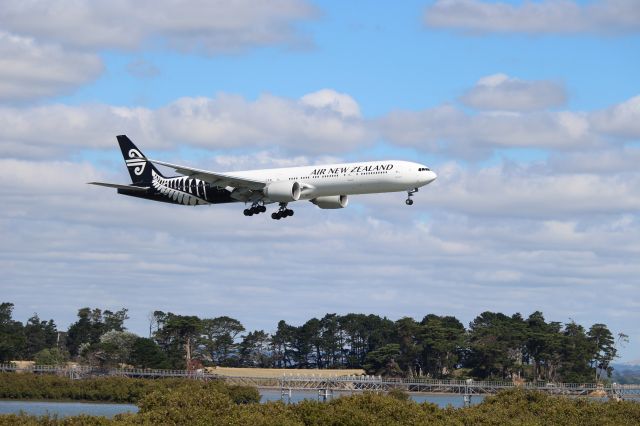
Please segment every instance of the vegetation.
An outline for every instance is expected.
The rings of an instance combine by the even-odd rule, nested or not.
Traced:
[[[508,316],[502,313],[482,312],[466,327],[456,317],[428,314],[420,321],[407,317],[394,321],[375,315],[353,314],[342,315],[328,314],[321,318],[313,318],[298,327],[281,320],[272,334],[261,330],[247,331],[240,321],[226,316],[202,318],[155,311],[150,317],[149,338],[140,337],[127,331],[123,323],[128,319],[126,308],[117,311],[83,308],[78,311],[78,319],[64,332],[58,331],[53,320],[41,321],[36,314],[24,325],[12,319],[12,303],[1,303],[0,308],[0,363],[15,359],[29,359],[43,362],[62,363],[69,359],[103,368],[125,364],[142,368],[195,368],[212,365],[235,367],[308,368],[363,368],[370,374],[393,376],[424,376],[434,378],[518,379],[575,382],[592,382],[612,376],[611,362],[617,357],[617,345],[627,337],[620,333],[616,339],[605,324],[594,324],[588,329],[577,323],[547,322],[541,312],[535,312],[525,318],[519,314]]]
[[[238,404],[221,388],[178,386],[151,392],[139,400],[139,413],[119,415],[110,420],[102,417],[81,416],[62,419],[21,415],[0,415],[0,425],[139,425],[143,424],[210,425],[224,424],[231,425],[347,425],[511,425],[607,425],[640,424],[640,404],[633,402],[602,402],[551,396],[545,394],[517,389],[503,392],[493,397],[488,397],[480,404],[467,408],[442,408],[430,403],[417,403],[404,398],[367,393],[361,395],[338,398],[326,403],[308,400],[296,404],[286,405],[280,402]]]
[[[213,391],[221,393],[228,397],[235,403],[242,403],[259,402],[260,396],[256,388],[245,386],[235,386],[227,385],[220,381],[210,381],[206,382],[187,379],[159,379],[155,380],[126,378],[122,377],[107,377],[77,380],[46,374],[42,375],[32,374],[0,373],[0,399],[43,399],[66,400],[101,401],[121,403],[137,403],[144,396],[156,392],[163,393],[173,389],[187,389],[191,392],[201,391],[206,392]]]

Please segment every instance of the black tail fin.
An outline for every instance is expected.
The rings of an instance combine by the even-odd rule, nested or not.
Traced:
[[[161,176],[162,176],[152,163],[148,161],[144,155],[133,143],[126,135],[118,135],[117,139],[120,147],[133,184],[138,185],[142,184],[147,185],[152,182],[152,171]]]

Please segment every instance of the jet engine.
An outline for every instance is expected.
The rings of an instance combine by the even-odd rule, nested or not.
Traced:
[[[317,206],[322,209],[337,209],[346,207],[348,204],[348,195],[338,195],[336,196],[323,196],[312,199],[311,202]]]
[[[301,189],[298,182],[282,181],[277,181],[266,186],[263,191],[266,197],[272,201],[279,202],[288,202],[297,201],[300,197]]]

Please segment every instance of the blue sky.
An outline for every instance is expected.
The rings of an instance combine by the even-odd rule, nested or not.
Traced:
[[[63,100],[70,103],[103,102],[118,105],[138,105],[158,107],[184,96],[211,96],[218,92],[232,92],[253,100],[265,91],[280,96],[296,98],[324,86],[348,93],[359,101],[364,117],[375,117],[394,109],[419,109],[454,100],[481,77],[498,71],[524,79],[549,79],[563,82],[572,96],[568,100],[568,106],[581,109],[603,108],[627,99],[634,82],[639,60],[631,53],[640,40],[637,32],[620,36],[589,34],[564,35],[552,34],[482,34],[473,38],[448,29],[432,30],[426,29],[422,18],[428,2],[414,0],[392,8],[387,2],[319,2],[319,17],[295,25],[303,36],[310,39],[311,46],[275,46],[215,56],[206,56],[167,51],[158,46],[140,51],[106,51],[101,54],[108,70],[92,84],[81,88]],[[141,80],[127,72],[127,65],[136,60],[148,61],[159,72],[155,77]],[[261,70],[257,79],[255,69]]]
[[[271,331],[280,318],[296,324],[327,312],[360,312],[420,318],[428,313],[453,314],[466,323],[485,310],[527,314],[541,309],[549,320],[608,324],[614,332],[630,334],[630,343],[621,349],[622,361],[640,360],[640,220],[640,148],[640,4],[633,0],[555,1],[446,0],[390,2],[280,0],[262,3],[189,1],[178,7],[162,0],[153,4],[156,14],[148,15],[144,2],[60,1],[31,3],[7,2],[0,14],[0,157],[4,185],[0,192],[6,203],[0,211],[0,286],[22,321],[35,311],[66,328],[79,307],[130,308],[129,328],[144,334],[147,312],[156,309],[207,316],[231,315],[249,327]],[[287,224],[242,217],[240,205],[192,209],[146,203],[83,184],[90,180],[127,181],[115,140],[117,134],[128,133],[149,156],[220,171],[345,160],[399,158],[430,164],[440,177],[416,196],[416,205],[408,210],[402,194],[354,197],[345,211],[323,211],[306,204]]]

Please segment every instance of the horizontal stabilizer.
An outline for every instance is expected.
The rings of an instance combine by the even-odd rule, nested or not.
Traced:
[[[118,184],[99,182],[88,182],[88,184],[96,185],[101,186],[119,189],[122,189],[130,191],[146,192],[151,187],[144,187],[129,185]]]

